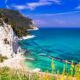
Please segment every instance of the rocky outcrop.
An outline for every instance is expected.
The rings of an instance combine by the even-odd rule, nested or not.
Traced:
[[[28,18],[26,18],[19,13],[19,12],[11,10],[4,9],[0,9],[0,52],[1,58],[0,67],[4,67],[6,66],[11,68],[20,69],[18,68],[23,69],[23,63],[25,59],[26,58],[22,55],[26,52],[23,50],[22,50],[18,44],[18,40],[26,39],[34,37],[35,36],[29,36],[28,33],[27,33],[29,29],[32,30],[36,30],[39,28],[36,28],[33,24],[32,20]]]
[[[14,57],[17,53],[20,53],[24,51],[19,47],[18,42],[18,38],[21,39],[25,39],[28,37],[26,37],[28,34],[28,30],[37,30],[38,28],[34,26],[34,24],[32,20],[32,19],[27,18],[22,15],[17,11],[5,9],[0,9],[0,54],[4,56],[8,56],[6,57],[10,58]]]

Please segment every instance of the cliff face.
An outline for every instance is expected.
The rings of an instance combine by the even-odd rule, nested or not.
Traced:
[[[11,26],[11,25],[6,24],[1,17],[0,21],[2,21],[2,25],[0,25],[0,54],[4,56],[7,56],[8,58],[16,56],[14,55],[17,54],[19,48],[18,43],[18,38],[15,34]]]
[[[11,10],[4,9],[0,9],[0,54],[3,56],[7,56],[9,58],[14,57],[17,53],[21,53],[22,49],[20,49],[20,47],[18,45],[18,38],[20,38],[27,35],[28,34],[27,30],[28,32],[28,29],[36,29],[36,28],[33,24],[31,19],[27,18],[26,18],[19,13],[19,12]]]

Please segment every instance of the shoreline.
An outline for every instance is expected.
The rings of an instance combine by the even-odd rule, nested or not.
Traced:
[[[35,31],[40,29],[37,27],[32,28],[34,29],[29,29],[26,31]]]
[[[21,37],[23,38],[19,38],[19,40],[23,40],[30,39],[36,37],[35,35],[28,35],[26,36]]]
[[[24,53],[23,54],[22,52],[17,54],[13,57],[9,58],[6,60],[5,60],[1,63],[0,64],[0,68],[3,67],[8,67],[12,69],[24,69],[30,71],[31,71],[27,66],[27,65],[24,64],[25,60],[34,60],[31,58],[25,58]],[[36,37],[35,35],[28,35],[26,36],[21,37],[23,38],[18,38],[18,40],[25,40],[30,39]],[[36,68],[32,71],[37,71],[39,70],[40,72],[40,69]],[[32,29],[34,30],[38,30],[38,28],[34,28],[36,29]]]

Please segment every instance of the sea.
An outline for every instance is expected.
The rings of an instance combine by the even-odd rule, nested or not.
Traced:
[[[25,63],[25,64],[28,68],[33,70],[37,68],[44,72],[47,71],[51,72],[52,70],[52,61],[54,61],[55,71],[55,72],[58,71],[62,72],[63,69],[66,63],[67,60],[70,63],[66,64],[69,66],[66,68],[69,68],[71,63],[74,62],[75,65],[80,62],[80,28],[39,28],[39,30],[32,31],[28,32],[32,35],[35,35],[35,37],[30,39],[19,41],[20,46],[24,49],[26,50],[25,55],[25,57],[29,59],[26,59]]]

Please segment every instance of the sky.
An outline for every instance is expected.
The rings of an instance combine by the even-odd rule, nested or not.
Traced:
[[[80,27],[80,0],[0,0],[0,8],[6,8],[10,9],[17,10],[23,15],[32,19],[33,19],[33,22],[34,20],[36,26],[41,27]]]

